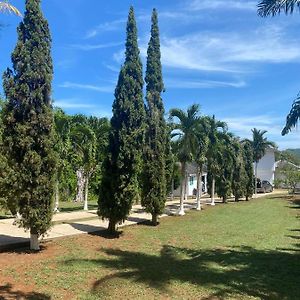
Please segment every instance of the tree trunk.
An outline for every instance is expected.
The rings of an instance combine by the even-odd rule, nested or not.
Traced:
[[[157,214],[154,214],[153,212],[152,217],[152,222],[153,226],[157,226],[158,224],[158,218]]]
[[[84,211],[88,211],[88,198],[89,182],[89,176],[87,175],[85,182],[85,194],[84,207]]]
[[[59,211],[59,182],[57,178],[55,188],[55,202],[54,213],[60,212]]]
[[[111,233],[112,235],[116,234],[117,230],[116,229],[117,222],[115,220],[111,219],[109,219],[108,231],[110,235]]]
[[[213,176],[212,180],[212,184],[211,195],[211,205],[214,206],[215,204],[215,179]]]
[[[184,201],[187,202],[188,198],[188,175],[186,171],[185,176],[185,194]]]
[[[182,163],[182,171],[183,179],[181,183],[181,189],[180,206],[179,212],[178,214],[182,216],[183,215],[185,215],[184,208],[184,202],[186,186],[186,174],[185,170],[186,168],[186,164],[184,163]]]
[[[198,171],[197,178],[197,206],[196,208],[199,212],[201,209],[201,204],[202,188],[202,167],[200,167]]]
[[[173,202],[174,198],[174,179],[172,179],[171,188],[171,199]]]
[[[255,182],[254,186],[255,192],[255,198],[257,198],[257,174],[258,162],[255,162]]]
[[[38,236],[39,238],[38,234],[31,232],[30,233],[30,249],[35,251],[39,251],[40,250]]]
[[[85,181],[84,170],[83,168],[79,168],[76,173],[77,177],[77,191],[76,195],[75,202],[83,202],[84,200],[84,193]]]

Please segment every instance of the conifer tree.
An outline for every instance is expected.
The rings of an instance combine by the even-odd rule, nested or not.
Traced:
[[[6,180],[7,201],[14,206],[21,215],[20,225],[31,232],[31,249],[39,250],[38,237],[46,233],[51,224],[53,207],[52,203],[54,188],[55,161],[53,131],[53,116],[51,98],[51,84],[53,73],[53,68],[51,54],[51,38],[47,22],[43,16],[40,5],[40,0],[26,0],[26,9],[24,17],[18,28],[18,41],[12,56],[13,70],[8,69],[4,75],[4,90],[8,101],[4,109],[3,147],[12,171]]]
[[[129,213],[132,206],[133,201],[138,198],[139,188],[139,178],[141,167],[141,157],[144,138],[144,127],[145,111],[143,99],[143,83],[142,64],[140,59],[137,38],[137,30],[133,7],[131,7],[129,13],[127,25],[127,36],[126,43],[125,62],[121,69],[115,93],[115,99],[113,105],[113,115],[111,121],[111,132],[109,138],[108,154],[103,166],[103,177],[100,187],[100,191],[98,203],[98,212],[99,216],[109,219],[109,233],[115,233],[117,224],[125,220]]]
[[[164,89],[162,74],[158,18],[156,9],[154,9],[152,15],[151,37],[149,42],[147,54],[146,85],[146,98],[147,102],[146,115],[146,139],[144,155],[144,165],[142,199],[142,204],[145,208],[147,212],[151,213],[153,226],[157,226],[157,217],[162,214],[165,206],[167,186],[166,171],[166,159],[170,154],[170,144],[168,140],[168,129],[164,117],[164,107],[161,95]]]
[[[253,149],[251,143],[247,141],[246,140],[243,146],[244,160],[246,176],[245,183],[245,196],[247,201],[250,199],[248,198],[252,198],[254,191],[254,176],[253,157]]]
[[[239,140],[234,138],[233,142],[233,146],[235,154],[235,157],[233,165],[232,191],[236,202],[237,202],[245,195],[246,189],[246,183],[247,177],[246,179],[245,161],[243,148]]]

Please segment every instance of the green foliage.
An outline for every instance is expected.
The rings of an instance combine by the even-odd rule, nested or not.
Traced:
[[[248,179],[245,167],[246,165],[246,159],[247,159],[244,155],[244,149],[240,142],[237,138],[234,138],[232,142],[234,151],[233,173],[232,184],[232,190],[233,194],[235,197],[235,201],[239,201],[239,199],[246,195],[247,185],[247,179]],[[253,173],[251,175],[251,182],[253,178]],[[253,168],[252,167],[252,172],[253,172]],[[251,163],[252,165],[252,160]]]
[[[267,138],[263,136],[268,132],[265,130],[257,130],[255,127],[253,130],[252,128],[253,140],[249,142],[252,144],[253,154],[253,158],[254,162],[258,163],[260,159],[264,156],[268,147],[276,147],[276,145],[272,142],[267,140]]]
[[[180,109],[172,109],[170,112],[171,119],[176,118],[179,120],[179,123],[173,123],[173,129],[172,138],[175,138],[174,143],[174,148],[178,158],[180,162],[184,163],[189,162],[193,160],[197,151],[198,145],[198,128],[200,121],[199,110],[200,112],[200,107],[197,103],[188,108],[186,113]]]
[[[227,131],[227,124],[224,122],[215,119],[215,116],[211,117],[205,117],[207,125],[208,130],[207,135],[209,141],[206,158],[207,158],[208,176],[208,189],[209,193],[212,193],[212,186],[213,178],[216,178],[217,175],[220,174],[221,170],[220,162],[222,162],[222,141]],[[221,194],[227,195],[227,187],[224,191],[220,191]]]
[[[145,113],[143,99],[143,87],[142,66],[139,54],[137,39],[137,30],[133,7],[131,7],[129,13],[127,25],[127,36],[126,43],[125,62],[121,69],[115,93],[115,99],[113,105],[113,116],[111,120],[111,131],[109,137],[109,141],[108,154],[103,165],[103,176],[100,188],[98,214],[104,218],[109,218],[109,231],[114,232],[117,223],[125,220],[132,206],[133,201],[139,197],[139,183],[138,179],[141,172],[141,162],[142,146],[144,142],[144,119]]]
[[[246,200],[247,200],[253,196],[254,188],[254,178],[253,173],[254,175],[253,162],[253,152],[251,143],[250,143],[247,141],[245,141],[243,145],[243,151],[246,176],[245,177],[245,192]]]
[[[278,174],[279,173],[281,178],[280,182],[282,185],[282,183],[289,189],[291,193],[295,193],[296,188],[300,183],[300,170],[296,167],[290,164],[286,164],[285,166],[278,170]],[[279,183],[277,179],[277,184]]]
[[[51,104],[51,85],[53,69],[51,55],[51,38],[47,22],[41,12],[39,0],[27,0],[24,20],[20,24],[18,30],[18,41],[12,56],[13,70],[8,69],[4,75],[4,89],[7,100],[3,114],[4,129],[3,134],[3,146],[5,154],[9,161],[9,169],[5,177],[4,188],[9,206],[22,215],[21,226],[28,229],[34,234],[44,234],[50,227],[52,215],[53,180],[56,164],[54,148],[53,121],[53,116]]]
[[[216,191],[219,196],[223,199],[223,202],[226,202],[229,197],[231,196],[232,192],[232,186],[234,166],[234,162],[236,158],[234,150],[232,143],[232,137],[226,133],[222,133],[218,139],[218,145],[215,145],[219,152],[219,155],[217,156],[218,160],[217,161],[218,171],[216,175]]]
[[[146,89],[147,93],[146,98],[147,102],[146,115],[146,131],[145,138],[144,163],[142,197],[142,204],[148,212],[152,214],[153,225],[157,225],[157,216],[163,213],[165,205],[167,188],[166,169],[166,159],[170,157],[170,146],[168,130],[164,117],[164,107],[161,95],[164,89],[162,73],[160,46],[157,12],[154,8],[152,16],[151,38],[149,42],[147,55],[146,84]],[[170,163],[168,167],[172,164]]]

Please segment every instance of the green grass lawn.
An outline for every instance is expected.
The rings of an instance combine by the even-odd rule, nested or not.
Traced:
[[[84,235],[56,240],[45,244],[45,248],[41,253],[29,255],[25,253],[9,253],[11,262],[0,266],[6,277],[3,284],[12,284],[6,288],[22,290],[22,285],[31,286],[37,299],[132,299],[296,299],[300,299],[300,237],[299,214],[300,202],[285,196],[274,195],[248,202],[232,203],[206,208],[203,212],[190,211],[183,217],[170,217],[162,219],[160,225],[155,228],[145,225],[132,226],[123,229],[123,234],[117,239],[108,239],[104,234],[92,235]]]

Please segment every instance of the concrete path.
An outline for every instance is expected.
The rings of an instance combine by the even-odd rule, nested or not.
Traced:
[[[54,214],[53,220],[54,224],[48,233],[44,238],[46,240],[61,237],[75,235],[79,234],[96,232],[107,228],[108,222],[99,218],[95,210],[84,211],[61,213]],[[27,246],[29,242],[29,232],[25,232],[23,229],[13,225],[14,219],[5,219],[0,221],[0,251],[19,246]],[[131,225],[151,220],[151,215],[145,212],[140,205],[134,205],[128,219],[119,227]],[[179,209],[179,200],[168,201],[166,207],[165,214],[160,217],[165,217],[169,215],[175,215]],[[188,210],[196,208],[196,203],[195,199],[189,199],[185,204],[185,209]],[[206,196],[201,199],[202,206],[210,203],[210,199]],[[216,204],[221,203],[220,199],[216,199]],[[259,198],[265,194],[258,194]]]

